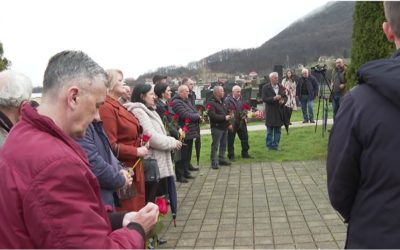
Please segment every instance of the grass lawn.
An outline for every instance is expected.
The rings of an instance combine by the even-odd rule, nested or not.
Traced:
[[[241,159],[241,150],[240,141],[237,136],[235,140],[235,150],[236,162],[240,163],[270,161],[276,162],[289,161],[299,161],[325,159],[327,155],[327,145],[329,133],[325,133],[324,137],[322,137],[322,126],[319,125],[315,134],[315,126],[310,127],[290,128],[289,131],[289,135],[287,135],[285,129],[282,127],[282,132],[279,151],[270,151],[267,149],[265,144],[266,130],[261,131],[249,132],[249,140],[250,148],[249,153],[255,158],[251,159]],[[201,139],[200,165],[210,165],[211,135],[203,135]],[[193,152],[192,164],[197,165],[194,147]]]

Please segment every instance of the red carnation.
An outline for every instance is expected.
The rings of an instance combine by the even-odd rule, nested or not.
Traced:
[[[171,100],[169,103],[168,101],[168,106],[171,107],[173,106],[173,102]]]
[[[243,105],[243,110],[245,110],[249,111],[251,108],[249,104],[245,103]]]
[[[182,129],[183,132],[187,133],[189,130],[187,126],[183,126]]]
[[[210,104],[207,105],[207,110],[211,110],[212,109],[212,105]]]
[[[168,110],[164,112],[165,117],[166,116],[169,116],[170,114]]]
[[[165,198],[161,197],[157,197],[155,202],[156,204],[159,208],[159,213],[162,215],[166,215],[168,213],[168,209],[167,200],[166,202]]]
[[[145,134],[144,134],[142,139],[144,143],[146,143],[150,140],[150,136]]]
[[[179,119],[179,115],[175,113],[173,116],[173,118],[174,120],[178,120]]]
[[[189,124],[190,123],[190,119],[188,118],[185,119],[185,124]]]

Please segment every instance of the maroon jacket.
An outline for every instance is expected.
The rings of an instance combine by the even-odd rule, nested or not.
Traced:
[[[10,133],[0,153],[0,248],[123,248],[144,248],[144,242],[143,237],[140,232],[142,228],[137,227],[133,230],[124,228],[112,231],[109,219],[100,198],[99,185],[95,177],[90,170],[85,154],[78,144],[61,130],[50,118],[39,115],[30,105],[25,105],[22,110],[22,120],[16,124]]]

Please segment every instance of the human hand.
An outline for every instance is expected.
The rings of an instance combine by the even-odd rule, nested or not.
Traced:
[[[125,180],[124,187],[126,187],[130,185],[131,185],[133,180],[132,177],[126,170],[122,169],[121,171],[120,169],[120,173],[123,177],[124,175]]]
[[[176,144],[175,149],[180,150],[182,146],[182,142],[178,140],[176,140]]]
[[[130,222],[134,222],[140,224],[143,228],[145,232],[146,235],[150,232],[154,225],[157,223],[159,212],[158,206],[153,203],[149,202],[147,205],[137,212],[132,212],[126,213],[123,219],[123,226],[127,226]]]
[[[226,115],[225,119],[227,120],[227,121],[231,119],[231,115]]]
[[[274,98],[274,100],[279,100],[277,101],[281,100],[281,95],[276,95]]]
[[[339,87],[340,89],[344,89],[345,88],[345,84],[340,84]]]
[[[138,157],[142,157],[148,154],[148,148],[147,146],[144,146],[137,148],[137,155]]]

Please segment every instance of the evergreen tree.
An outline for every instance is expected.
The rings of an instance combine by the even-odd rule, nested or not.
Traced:
[[[0,43],[0,71],[2,71],[6,69],[10,66],[11,66],[11,60],[10,62],[7,58],[3,57],[3,52],[4,54],[3,47],[3,46],[1,42]]]
[[[390,57],[395,49],[392,43],[388,42],[382,29],[382,24],[385,20],[383,2],[376,2],[356,1],[353,17],[353,30],[352,39],[351,60],[351,64],[348,70],[347,76],[348,88],[353,87],[356,83],[356,73],[360,66],[365,63],[372,60]]]

